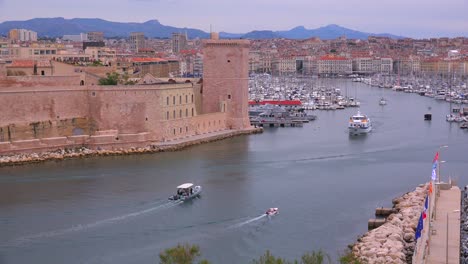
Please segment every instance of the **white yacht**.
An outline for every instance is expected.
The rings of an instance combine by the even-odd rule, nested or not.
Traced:
[[[386,99],[382,97],[379,101],[379,105],[383,105],[382,106],[387,104],[387,103]]]
[[[194,186],[194,184],[190,183],[185,183],[177,187],[177,194],[169,197],[169,200],[178,201],[178,200],[182,201],[186,201],[200,196],[202,190],[201,186]]]
[[[372,126],[370,118],[369,118],[365,115],[361,114],[359,110],[357,114],[352,116],[349,120],[349,124],[348,129],[349,127],[349,133],[354,135],[361,134],[365,134],[369,133],[372,129]]]

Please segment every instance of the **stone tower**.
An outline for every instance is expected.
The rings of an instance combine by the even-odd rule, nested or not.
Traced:
[[[203,65],[204,69],[203,76],[202,101],[202,113],[226,112],[227,116],[227,127],[233,129],[241,129],[250,127],[248,112],[248,63],[250,42],[247,40],[219,40],[216,34],[212,34],[211,39],[203,41]]]

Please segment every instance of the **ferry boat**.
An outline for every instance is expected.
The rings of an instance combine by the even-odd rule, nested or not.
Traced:
[[[178,201],[185,201],[190,200],[200,195],[202,190],[201,186],[196,186],[195,187],[193,183],[184,183],[184,184],[177,186],[177,194],[169,197],[169,200]]]
[[[349,124],[348,129],[349,127],[349,133],[354,135],[361,134],[365,134],[369,133],[372,129],[372,126],[371,121],[367,116],[362,114],[358,110],[357,114],[350,117]]]

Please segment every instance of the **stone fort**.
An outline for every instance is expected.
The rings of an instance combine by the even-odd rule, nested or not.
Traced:
[[[226,40],[210,39],[203,42],[204,62],[204,74],[203,79],[152,84],[103,86],[86,83],[78,76],[68,78],[61,76],[42,76],[18,77],[21,82],[31,84],[6,87],[0,83],[0,154],[6,154],[52,150],[62,148],[84,146],[94,149],[113,149],[145,146],[151,143],[164,142],[225,130],[244,130],[250,128],[248,113],[248,62],[249,40]]]

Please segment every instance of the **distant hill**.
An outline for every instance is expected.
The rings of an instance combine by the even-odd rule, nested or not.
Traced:
[[[0,23],[0,34],[7,34],[10,29],[15,28],[23,28],[32,30],[38,32],[38,35],[42,37],[61,37],[68,34],[77,34],[92,31],[100,31],[104,32],[105,37],[111,37],[120,36],[125,37],[129,36],[131,32],[144,32],[145,35],[149,37],[164,38],[169,38],[173,32],[186,32],[190,39],[198,37],[203,38],[208,38],[209,34],[201,30],[189,28],[180,28],[162,25],[156,20],[152,20],[142,23],[130,23],[112,22],[100,19],[77,18],[73,19],[66,19],[58,17],[60,18],[39,18],[23,21],[9,21]]]
[[[403,37],[389,34],[380,34],[368,33],[354,30],[346,28],[333,24],[325,26],[315,29],[307,29],[303,26],[299,26],[287,31],[280,31],[274,32],[277,34],[285,38],[294,39],[304,39],[314,37],[318,37],[325,40],[330,39],[335,39],[342,36],[345,36],[349,39],[366,39],[370,36],[381,36],[393,38],[401,38]]]
[[[278,38],[283,37],[274,32],[269,30],[264,30],[260,31],[252,31],[246,34],[242,35],[242,38],[249,39],[269,39]]]
[[[133,23],[113,22],[95,18],[81,18],[67,19],[59,17],[57,18],[36,18],[24,21],[7,21],[0,24],[0,35],[7,35],[9,30],[15,28],[23,28],[32,30],[38,32],[39,37],[61,37],[68,34],[76,34],[94,31],[100,31],[104,32],[105,37],[128,37],[131,32],[143,32],[146,36],[156,38],[170,38],[173,32],[187,32],[188,38],[208,38],[210,34],[199,29],[187,28],[180,28],[163,25],[157,20],[152,20],[142,23]],[[318,37],[322,39],[333,39],[343,36],[352,39],[366,39],[370,36],[384,36],[394,38],[401,38],[401,37],[389,34],[376,34],[357,31],[332,24],[315,29],[307,29],[303,26],[299,26],[286,31],[256,30],[246,33],[236,33],[220,32],[220,38],[227,38],[265,39],[278,38],[303,39],[314,37]]]

